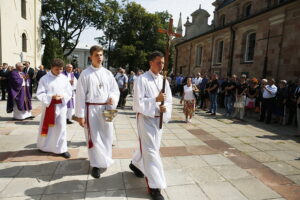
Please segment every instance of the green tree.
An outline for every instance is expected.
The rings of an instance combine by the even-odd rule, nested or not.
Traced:
[[[47,35],[45,38],[45,46],[44,53],[42,59],[42,63],[46,68],[50,69],[52,60],[55,58],[59,58],[64,59],[63,51],[62,50],[60,46],[59,40],[55,38],[54,39],[51,35]]]
[[[58,40],[61,48],[64,53],[64,57],[68,57],[76,47],[79,41],[79,37],[84,29],[91,24],[91,20],[94,15],[99,9],[100,0],[42,0],[42,15],[41,19],[42,23],[43,39],[44,44],[47,35],[51,35]]]
[[[156,50],[165,51],[166,40],[165,36],[157,32],[158,28],[167,28],[170,15],[167,11],[153,14],[146,11],[141,5],[134,2],[131,2],[125,5],[124,11],[121,22],[118,28],[118,36],[116,42],[113,62],[114,60],[115,65],[122,66],[129,64],[129,70],[135,70],[139,68],[146,69],[148,68],[147,59],[146,59],[150,52]]]
[[[100,44],[106,47],[107,47],[108,51],[107,50],[108,69],[111,65],[110,59],[111,51],[111,50],[117,38],[117,32],[123,10],[122,8],[124,1],[118,2],[120,1],[114,0],[105,0],[104,2],[100,4],[100,9],[97,15],[94,16],[97,18],[94,18],[93,23],[97,29],[102,30],[104,35],[100,37],[96,38]]]

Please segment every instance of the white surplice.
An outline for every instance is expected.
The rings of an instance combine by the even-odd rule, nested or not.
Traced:
[[[42,111],[40,124],[38,138],[37,147],[41,150],[47,152],[52,152],[58,154],[62,153],[67,152],[67,136],[66,123],[67,103],[70,99],[72,95],[72,88],[66,76],[60,73],[58,76],[53,75],[51,71],[44,76],[40,79],[36,95],[38,99],[42,102]],[[55,124],[53,127],[49,127],[47,136],[41,136],[41,132],[45,115],[46,108],[49,107],[52,100],[52,95],[59,95],[63,96],[62,103],[55,105]]]
[[[93,147],[88,149],[88,153],[91,167],[103,168],[107,168],[113,163],[112,156],[113,129],[113,122],[106,122],[102,112],[106,109],[115,109],[120,95],[119,89],[115,79],[111,72],[104,67],[96,68],[90,65],[82,72],[77,82],[76,96],[75,101],[75,116],[81,118],[87,118],[87,113],[89,117],[89,121],[91,137],[93,143]],[[104,105],[90,105],[88,114],[87,111],[87,107],[86,103],[106,103],[109,98],[112,98],[114,103],[112,106]],[[84,129],[87,142],[88,144],[88,131],[86,126]]]
[[[71,101],[73,98],[74,107],[75,107],[75,94],[77,83],[77,79],[74,75],[73,78],[73,85],[71,85],[72,87],[72,96]],[[72,120],[72,116],[73,116],[75,112],[75,108],[68,108],[67,108],[67,119]],[[68,81],[72,80],[72,75],[70,74],[74,72],[68,73],[70,72],[66,72],[67,74],[67,78],[70,80]]]
[[[143,172],[145,176],[148,180],[149,188],[158,188],[163,189],[167,186],[162,163],[159,152],[162,134],[162,129],[159,129],[159,123],[160,119],[158,116],[160,115],[159,108],[160,102],[156,102],[156,98],[159,94],[162,88],[163,83],[163,79],[162,75],[156,75],[150,70],[144,74],[139,76],[135,82],[134,87],[134,101],[133,108],[136,113],[137,111],[137,122],[138,134],[140,142],[140,147],[135,152],[133,156],[132,163]],[[166,123],[170,120],[171,116],[172,108],[172,96],[168,80],[166,84],[165,90],[166,98],[164,105],[166,106],[166,111],[163,116],[163,122]]]

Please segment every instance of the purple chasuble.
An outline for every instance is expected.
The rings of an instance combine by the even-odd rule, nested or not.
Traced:
[[[74,108],[74,102],[73,95],[74,97],[73,92],[72,90],[72,95],[71,99],[67,102],[67,108]],[[70,74],[71,76],[72,81],[75,77],[73,72],[71,72]],[[61,72],[67,77],[68,77],[68,73],[65,71]]]
[[[18,110],[22,111],[26,111],[32,110],[31,101],[31,96],[29,90],[30,81],[29,79],[25,81],[25,86],[23,86],[23,80],[22,76],[26,75],[25,74],[24,72],[20,72],[16,70],[14,70],[9,74],[8,83],[9,81],[8,88],[7,111],[9,113],[13,112],[14,103],[16,103]]]

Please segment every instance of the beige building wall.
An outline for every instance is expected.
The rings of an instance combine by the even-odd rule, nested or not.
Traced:
[[[6,62],[10,65],[13,65],[17,62],[26,60],[30,61],[32,67],[38,67],[41,63],[41,27],[40,23],[41,13],[41,0],[25,0],[26,6],[26,18],[23,18],[21,14],[21,0],[0,0],[0,63]],[[22,34],[26,34],[26,41],[27,51],[25,52],[22,51]]]
[[[266,54],[268,58],[266,73],[266,77],[273,77],[278,80],[281,79],[293,80],[300,77],[300,39],[299,35],[300,31],[300,0],[287,0],[285,4],[280,5],[276,4],[269,4],[264,1],[259,2],[258,0],[246,1],[236,0],[215,12],[216,16],[223,15],[229,16],[228,17],[224,27],[218,25],[218,19],[216,19],[217,24],[215,30],[200,35],[191,39],[179,42],[176,46],[178,55],[176,57],[174,69],[175,73],[181,73],[186,76],[189,75],[194,75],[198,72],[206,74],[217,73],[223,77],[225,77],[230,74],[235,74],[239,76],[244,73],[252,77],[262,78],[263,74]],[[249,61],[245,60],[247,34],[256,32],[254,55],[253,60]],[[253,6],[252,16],[248,18],[243,18],[241,13],[238,15],[232,15],[234,9],[241,9],[250,2]],[[224,42],[222,58],[222,62],[216,63],[217,42],[221,40]],[[200,66],[196,66],[196,49],[197,45],[203,46],[202,58],[202,62]],[[235,31],[234,47],[231,55],[232,36],[233,36],[232,30]],[[241,16],[240,20],[233,16]],[[228,23],[232,23],[231,26],[226,24]]]

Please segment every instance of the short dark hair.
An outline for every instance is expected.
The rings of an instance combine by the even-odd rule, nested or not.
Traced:
[[[102,51],[103,53],[103,47],[98,45],[95,45],[91,47],[90,50],[90,54],[92,57],[93,53],[93,52],[97,51],[96,52]]]
[[[3,63],[3,66],[9,65],[7,63]]]
[[[148,57],[148,60],[149,62],[152,61],[157,57],[164,57],[164,54],[162,52],[158,51],[156,51],[152,52]]]
[[[53,60],[51,64],[51,67],[64,67],[64,61],[58,58],[56,58],[54,59]]]

